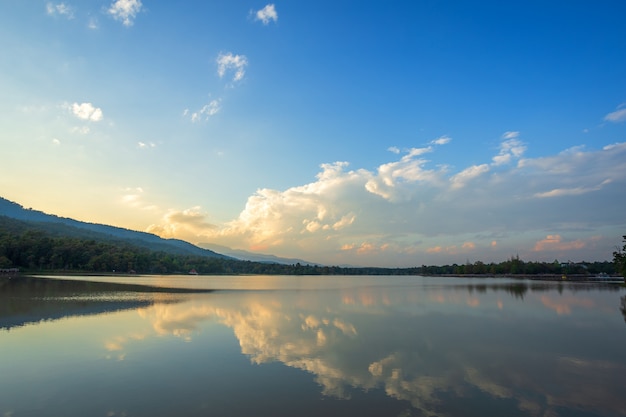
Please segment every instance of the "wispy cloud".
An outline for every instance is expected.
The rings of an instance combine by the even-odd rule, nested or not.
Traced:
[[[480,176],[485,173],[489,172],[490,168],[488,164],[477,165],[471,166],[465,169],[457,174],[453,175],[450,179],[453,188],[460,188],[466,185],[471,180]]]
[[[103,120],[103,114],[102,109],[94,106],[88,102],[82,103],[74,103],[70,105],[66,105],[73,115],[82,120],[97,122]]]
[[[203,106],[200,110],[193,112],[189,111],[189,109],[185,109],[182,116],[189,117],[192,122],[204,121],[217,114],[221,109],[221,99],[214,99],[208,103]]]
[[[220,78],[224,77],[226,73],[231,71],[234,73],[232,80],[235,82],[240,81],[244,78],[245,74],[245,70],[248,64],[247,58],[243,55],[237,55],[230,53],[223,54],[225,53],[220,53],[216,61],[217,63],[217,72]]]
[[[502,136],[502,137],[504,140],[515,139],[519,137],[519,132],[517,131],[506,131]]]
[[[579,186],[581,187],[565,188],[559,188],[553,189],[549,191],[537,193],[533,196],[541,198],[556,197],[571,196],[575,196],[584,194],[600,190],[606,185],[610,184],[613,181],[610,179],[606,179],[599,184],[594,186],[587,187]]]
[[[139,141],[137,144],[137,145],[139,149],[152,149],[156,147],[156,144],[153,142],[145,142]]]
[[[436,145],[444,145],[449,143],[452,139],[449,137],[444,135],[430,142],[431,144]]]
[[[117,0],[112,3],[107,11],[108,14],[112,16],[116,20],[120,21],[126,26],[132,26],[137,14],[141,11],[143,6],[141,0]]]
[[[553,251],[557,250],[560,251],[564,251],[574,249],[580,249],[584,248],[587,244],[583,241],[579,239],[567,242],[563,241],[562,237],[559,235],[547,235],[546,238],[537,241],[533,249],[535,251],[539,252],[548,250]],[[596,240],[592,238],[591,240]]]
[[[87,27],[92,30],[94,30],[98,29],[99,25],[98,24],[98,20],[94,17],[90,17],[87,23]]]
[[[259,10],[255,12],[255,20],[261,21],[265,25],[269,24],[272,21],[276,23],[278,19],[278,15],[275,8],[275,4],[269,4]]]
[[[75,126],[70,129],[71,132],[74,133],[82,135],[86,135],[86,134],[90,133],[90,128],[87,126]]]
[[[64,3],[58,3],[56,4],[49,2],[46,5],[46,11],[48,15],[55,16],[57,15],[65,17],[68,19],[74,19],[74,9],[70,6]]]
[[[145,190],[141,187],[128,187],[121,190],[121,196],[119,196],[119,201],[124,205],[132,208],[137,209],[144,211],[154,211],[158,209],[157,205],[146,203],[144,200]]]
[[[625,106],[624,105],[620,105],[617,110],[608,114],[604,117],[604,120],[610,122],[617,123],[626,121],[626,108],[621,108]]]

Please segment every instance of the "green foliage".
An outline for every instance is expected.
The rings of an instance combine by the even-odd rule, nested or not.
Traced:
[[[623,247],[617,251],[613,252],[613,263],[614,261],[616,271],[622,276],[626,277],[626,234],[622,238]]]

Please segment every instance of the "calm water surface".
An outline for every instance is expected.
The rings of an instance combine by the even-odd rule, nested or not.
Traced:
[[[66,277],[64,281],[51,278],[0,278],[0,417],[43,416],[546,416],[625,416],[626,410],[626,289],[622,287],[488,279],[395,277],[168,277]]]

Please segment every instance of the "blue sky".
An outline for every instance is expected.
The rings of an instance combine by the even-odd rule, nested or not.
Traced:
[[[0,195],[23,205],[67,217],[151,232],[197,243],[206,242],[328,264],[398,266],[504,260],[518,253],[524,260],[607,260],[626,232],[626,30],[626,4],[621,1],[584,2],[548,1],[408,1],[404,2],[320,1],[314,2],[200,1],[172,2],[111,0],[103,1],[5,1],[0,3],[0,114]]]

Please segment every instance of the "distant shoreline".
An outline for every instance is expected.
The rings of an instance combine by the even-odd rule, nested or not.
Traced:
[[[454,278],[502,279],[500,278],[517,279],[525,279],[535,281],[544,281],[570,283],[575,282],[623,284],[625,283],[624,277],[617,275],[596,276],[587,274],[409,274],[404,276],[439,277]],[[31,272],[23,273],[19,272],[14,276],[27,277],[50,276],[61,277],[65,276],[104,277],[123,277],[128,278],[139,277],[162,276],[215,277],[222,276],[254,276],[258,275],[269,276],[289,276],[292,274],[186,274],[182,273],[162,274],[107,273],[84,273],[77,271],[69,272]],[[304,274],[295,276],[308,277],[331,276],[359,276],[351,274]],[[358,274],[365,276],[396,276],[393,274]],[[6,274],[0,274],[0,277],[5,276],[9,276]]]

